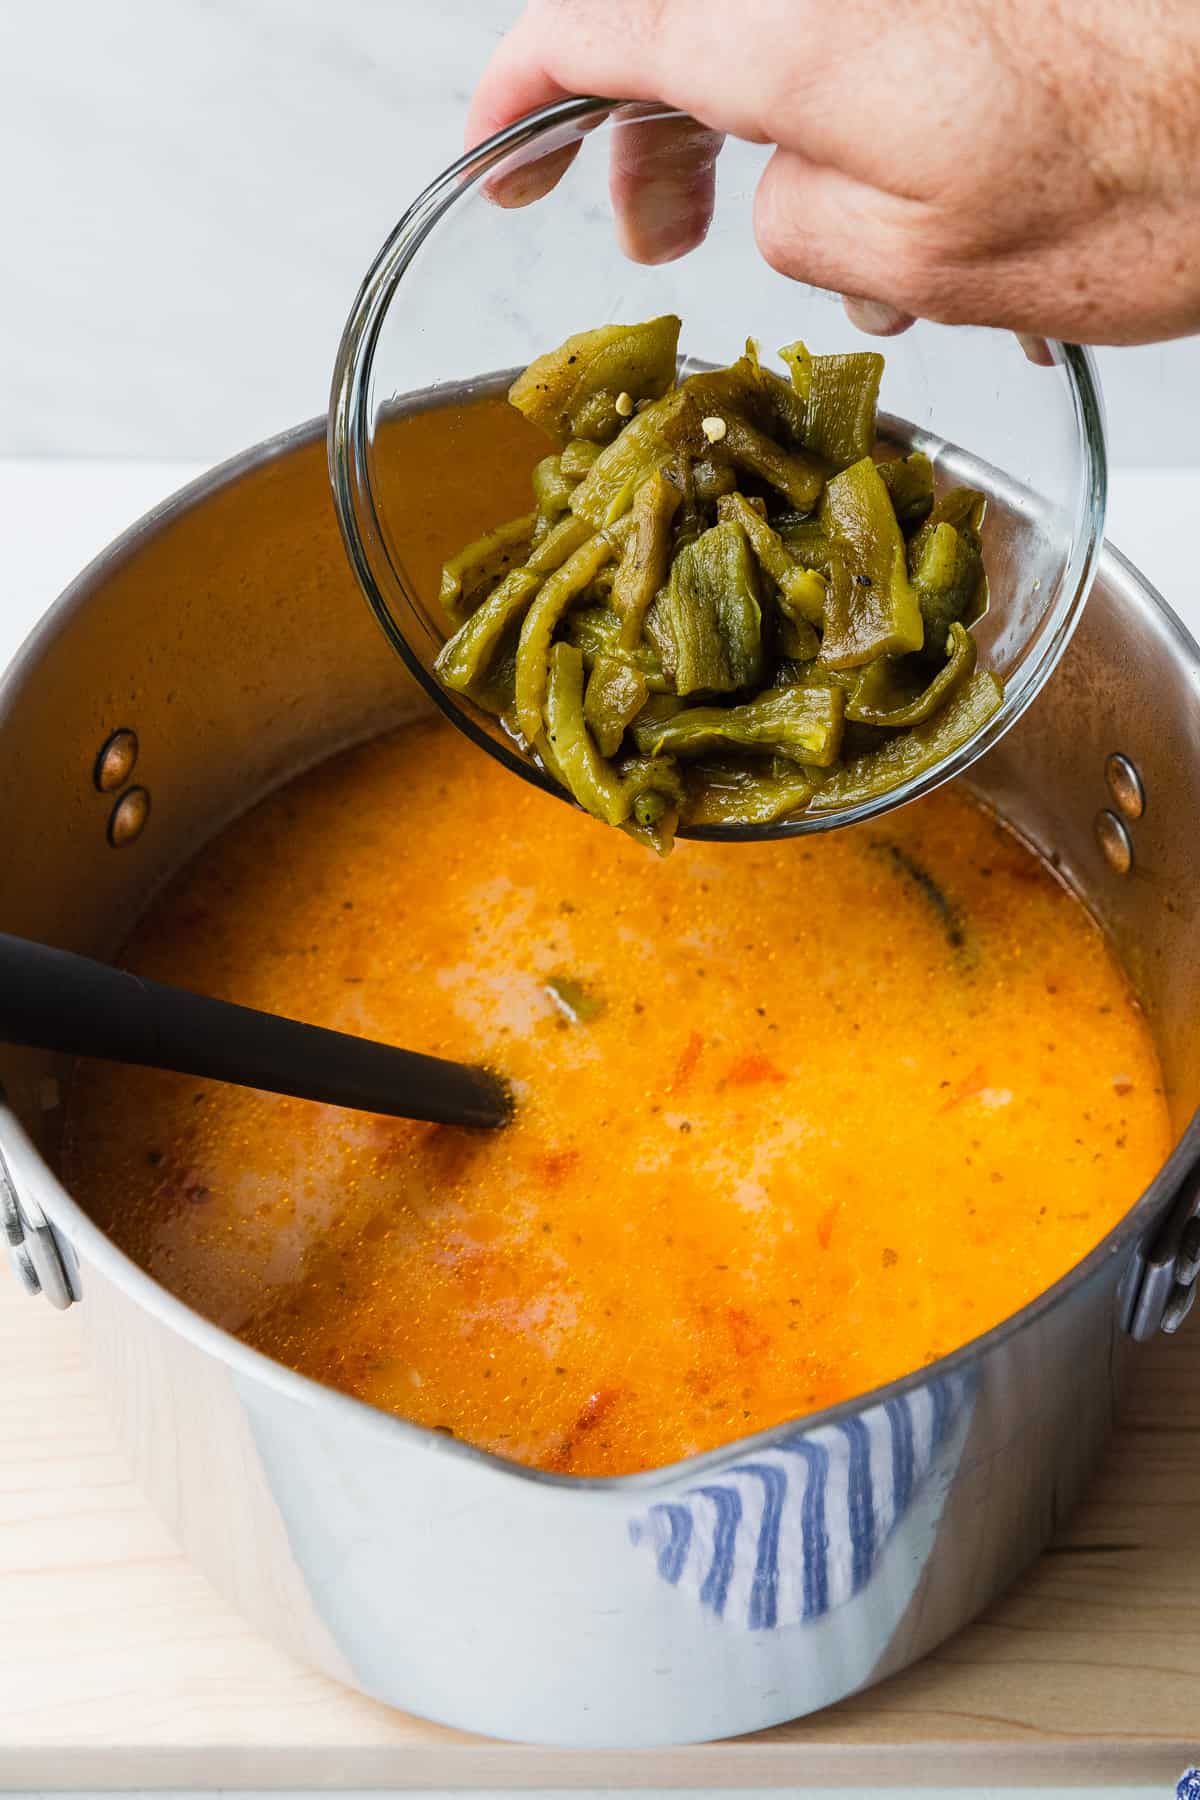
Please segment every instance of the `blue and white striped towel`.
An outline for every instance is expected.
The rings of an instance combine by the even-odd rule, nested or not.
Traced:
[[[840,1423],[794,1434],[685,1491],[679,1498],[654,1504],[630,1524],[630,1539],[654,1552],[660,1579],[694,1596],[711,1614],[757,1631],[820,1618],[860,1591],[962,1412],[967,1395],[967,1378],[948,1377]]]

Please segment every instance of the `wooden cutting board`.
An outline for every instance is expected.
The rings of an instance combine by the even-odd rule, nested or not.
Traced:
[[[1162,1783],[1167,1793],[1187,1764],[1200,1762],[1200,1321],[1143,1351],[1124,1423],[1087,1501],[1039,1565],[979,1621],[913,1669],[820,1715],[748,1738],[680,1749],[604,1754],[537,1749],[467,1737],[391,1711],[306,1670],[253,1634],[184,1561],[135,1489],[103,1415],[81,1353],[79,1308],[62,1315],[25,1296],[0,1267],[0,1788],[283,1787],[761,1787]]]

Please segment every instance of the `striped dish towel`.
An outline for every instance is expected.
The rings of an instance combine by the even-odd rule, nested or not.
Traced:
[[[864,1588],[898,1522],[902,1519],[964,1410],[968,1396],[967,1376],[936,1379],[909,1395],[833,1425],[796,1433],[684,1491],[678,1498],[654,1504],[629,1524],[632,1542],[654,1554],[660,1579],[696,1598],[714,1616],[758,1631],[819,1619]]]

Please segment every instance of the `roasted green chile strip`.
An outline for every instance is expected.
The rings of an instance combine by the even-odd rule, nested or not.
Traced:
[[[661,432],[667,442],[698,457],[708,448],[715,458],[729,461],[747,474],[775,488],[790,506],[801,512],[811,509],[820,497],[823,479],[822,470],[815,460],[803,453],[785,449],[762,430],[727,406],[714,403],[713,413],[703,414],[695,398],[684,391],[681,405],[664,418]],[[722,436],[712,440],[705,430],[705,419],[716,421],[723,427]]]
[[[509,388],[510,403],[561,444],[573,437],[607,442],[620,431],[625,420],[618,403],[624,394],[632,401],[662,396],[674,382],[680,319],[672,314],[633,326],[609,325],[574,335],[557,349],[536,359]]]
[[[600,656],[594,663],[586,684],[584,713],[587,724],[602,755],[612,758],[619,749],[626,730],[646,703],[649,691],[645,676],[628,662],[611,656]]]
[[[881,354],[870,352],[812,357],[809,366],[804,431],[805,447],[840,471],[870,455],[874,446],[876,405],[885,361]]]
[[[541,732],[543,703],[546,699],[550,648],[555,630],[572,603],[604,565],[620,552],[624,534],[619,527],[593,534],[541,584],[523,619],[517,653],[515,693],[515,707],[518,729],[531,743]]]
[[[656,626],[665,666],[679,696],[701,691],[723,693],[757,685],[763,672],[762,619],[756,569],[745,534],[738,524],[726,521],[711,528],[675,556],[667,588],[655,604]]]
[[[804,418],[811,392],[813,358],[806,345],[801,340],[780,349],[779,354],[788,369],[791,382],[801,407],[801,435],[803,431]]]
[[[573,482],[581,480],[591,469],[601,452],[602,446],[594,441],[582,439],[574,439],[569,442],[561,453],[560,466],[561,473]]]
[[[665,477],[662,471],[654,470],[639,487],[634,498],[631,526],[613,584],[612,606],[621,622],[620,643],[625,650],[633,651],[641,640],[646,613],[668,574],[671,556],[670,527],[682,496],[680,489]]]
[[[813,626],[782,613],[776,624],[775,648],[783,662],[809,662],[818,656],[821,642],[819,634]]]
[[[808,805],[812,812],[836,811],[886,793],[933,768],[972,739],[994,715],[1002,702],[1002,687],[997,677],[989,671],[976,671],[935,717],[886,739],[879,748],[852,761],[834,773],[819,788]]]
[[[522,618],[544,577],[555,570],[592,535],[585,524],[570,516],[554,527],[537,547],[531,550],[523,566],[510,572],[442,648],[433,664],[440,681],[456,691],[475,695],[508,628]]]
[[[765,515],[743,496],[735,493],[721,498],[717,507],[719,519],[738,523],[745,532],[758,563],[779,590],[780,602],[789,617],[815,625],[822,624],[826,602],[826,584],[815,570],[803,568],[792,555],[777,532],[768,524]]]
[[[620,758],[615,766],[632,797],[632,810],[622,829],[636,840],[652,848],[660,855],[668,854],[672,846],[684,798],[684,787],[675,763],[670,758],[633,755]]]
[[[598,529],[616,520],[631,505],[635,494],[646,478],[671,461],[674,452],[663,436],[663,428],[680,402],[675,391],[637,411],[614,441],[606,446],[576,487],[570,501],[572,512]]]
[[[631,822],[652,841],[665,832],[669,844],[681,790],[672,764],[666,758],[630,757],[621,767],[600,754],[588,730],[583,714],[583,668],[580,653],[574,646],[559,642],[552,648],[548,674],[545,732],[540,744],[548,764],[581,806],[614,826]]]
[[[973,490],[961,488],[950,491],[934,508],[909,545],[909,564],[926,632],[926,647],[934,657],[943,653],[949,627],[956,621],[969,625],[981,617],[987,606],[987,588],[982,555],[981,528],[985,507],[984,496]]]
[[[934,487],[932,465],[923,452],[914,452],[909,455],[879,463],[879,472],[888,490],[898,522],[905,533],[910,533],[928,517],[934,505]]]
[[[897,729],[925,722],[941,709],[954,691],[968,679],[975,669],[976,649],[974,638],[959,622],[950,624],[946,644],[946,660],[942,668],[929,680],[927,664],[917,659],[880,658],[861,671],[846,704],[846,717],[853,722]]]
[[[687,773],[688,795],[682,816],[688,825],[768,825],[805,808],[816,790],[817,781],[794,763],[771,764],[705,761],[690,766]]]
[[[792,382],[759,363],[757,344],[748,339],[745,357],[740,361],[750,367],[768,413],[767,427],[775,436],[779,436],[794,449],[805,444],[806,403]]]
[[[458,617],[464,605],[502,579],[514,567],[523,563],[537,522],[537,512],[531,512],[502,524],[467,546],[443,565],[438,601],[452,618]]]
[[[841,740],[844,698],[841,688],[819,682],[763,691],[752,701],[733,707],[699,707],[686,709],[669,719],[646,724],[634,723],[633,738],[639,748],[649,753],[691,758],[732,749],[771,752],[806,765],[825,767],[835,762]]]
[[[548,575],[557,569],[593,535],[586,523],[572,516],[567,516],[558,521],[539,544],[531,549],[522,565],[531,572],[540,576]]]
[[[568,508],[575,484],[562,473],[561,456],[551,455],[541,460],[534,468],[532,482],[540,516],[552,523]]]
[[[571,612],[564,628],[564,636],[582,650],[585,667],[590,670],[599,659],[608,657],[627,663],[643,676],[652,695],[664,694],[670,686],[657,651],[644,637],[633,651],[625,651],[620,644],[620,621],[608,606],[600,605],[582,605]]]
[[[462,693],[473,694],[482,682],[508,628],[523,616],[542,579],[526,567],[511,572],[440,651],[434,665],[436,673],[445,686]]]
[[[545,702],[545,736],[561,779],[581,806],[611,825],[620,825],[629,817],[634,800],[629,788],[595,744],[585,724],[582,657],[576,647],[560,641],[550,651]]]
[[[691,471],[693,488],[696,501],[703,505],[718,502],[722,497],[736,493],[738,477],[736,472],[731,465],[706,457],[693,462]]]
[[[821,507],[821,523],[843,556],[848,579],[830,596],[820,657],[824,666],[841,669],[860,667],[881,656],[896,656],[922,649],[924,629],[919,603],[908,576],[906,546],[886,487],[873,461],[867,456],[834,477],[826,488]]]

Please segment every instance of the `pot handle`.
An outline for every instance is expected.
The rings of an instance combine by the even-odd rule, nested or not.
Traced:
[[[20,1124],[0,1093],[0,1200],[0,1235],[4,1240],[16,1277],[27,1294],[44,1296],[56,1309],[64,1310],[81,1298],[78,1264],[70,1245],[57,1234],[32,1191],[32,1183],[15,1181],[12,1172],[12,1160],[23,1162],[36,1156]]]
[[[1147,1251],[1140,1258],[1140,1274],[1127,1315],[1129,1335],[1137,1342],[1146,1342],[1160,1330],[1169,1334],[1178,1330],[1193,1305],[1200,1282],[1200,1167],[1192,1166],[1168,1214]]]

